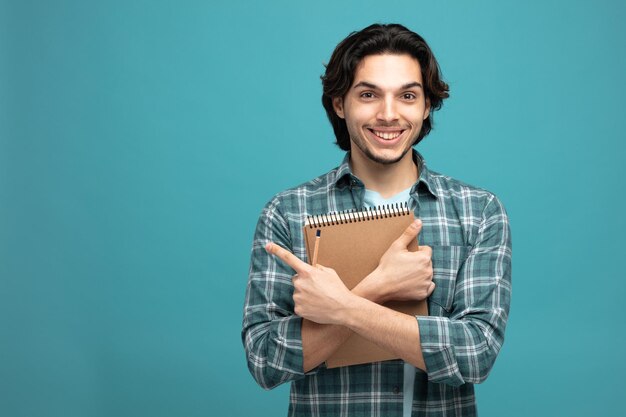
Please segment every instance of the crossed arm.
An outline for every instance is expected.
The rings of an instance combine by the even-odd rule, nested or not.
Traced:
[[[350,292],[330,269],[297,262],[275,244],[266,245],[269,240],[290,247],[289,226],[280,212],[278,199],[267,206],[257,225],[245,302],[242,335],[249,369],[260,386],[269,389],[290,380],[299,379],[322,362],[354,331],[428,372],[429,382],[458,386],[465,383],[480,383],[486,379],[503,344],[510,303],[511,285],[511,245],[508,218],[500,202],[492,195],[482,210],[482,218],[473,231],[471,246],[447,246],[432,247],[442,263],[434,272],[442,286],[440,295],[446,294],[446,304],[437,304],[447,312],[426,317],[403,316],[376,304],[393,299],[424,299],[434,288],[429,281],[432,272],[430,248],[422,247],[425,251],[415,252],[390,248],[381,260],[378,268]],[[407,262],[408,256],[419,256],[428,260],[418,268],[415,257]],[[403,265],[415,273],[422,270],[421,280],[403,270]],[[277,261],[279,255],[286,257],[293,265]],[[298,273],[294,280],[293,269]]]
[[[334,270],[320,265],[311,266],[305,263],[288,251],[272,242],[266,245],[267,252],[279,258],[297,272],[293,278],[295,313],[304,319],[302,329],[303,368],[306,373],[326,360],[354,331],[417,367],[426,370],[420,346],[419,328],[415,317],[394,311],[378,304],[391,300],[425,299],[433,292],[431,250],[426,246],[421,246],[417,252],[410,252],[407,248],[410,242],[416,239],[421,229],[421,221],[416,219],[390,247],[382,258],[378,268],[360,282],[352,291],[348,290]]]

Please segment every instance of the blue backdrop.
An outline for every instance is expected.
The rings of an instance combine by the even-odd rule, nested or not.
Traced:
[[[419,148],[433,169],[495,192],[509,210],[513,234],[513,302],[505,346],[488,380],[477,389],[481,416],[611,416],[623,411],[626,336],[623,304],[626,286],[622,263],[626,230],[624,112],[626,61],[626,7],[619,1],[341,1],[337,2],[147,1],[0,1],[0,415],[15,417],[60,416],[286,416],[288,386],[267,393],[256,386],[248,372],[240,339],[242,309],[253,229],[262,206],[275,193],[336,167],[342,158],[320,103],[320,74],[336,43],[350,32],[374,22],[401,22],[424,36],[433,47],[452,95],[435,118],[435,129]]]

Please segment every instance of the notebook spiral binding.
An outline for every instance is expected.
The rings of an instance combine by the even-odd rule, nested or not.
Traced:
[[[374,208],[358,211],[355,209],[338,212],[332,212],[327,214],[313,215],[306,216],[305,227],[316,228],[339,224],[359,222],[391,217],[403,216],[412,214],[408,207],[408,203],[397,203],[393,204],[381,205]]]

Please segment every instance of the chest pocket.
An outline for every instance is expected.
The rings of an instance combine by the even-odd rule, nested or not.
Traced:
[[[470,251],[471,246],[432,246],[433,280],[436,287],[428,302],[429,308],[429,315],[434,316],[448,316],[452,310],[454,301],[454,296],[458,274]]]

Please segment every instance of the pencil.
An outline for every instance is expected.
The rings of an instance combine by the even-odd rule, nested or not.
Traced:
[[[314,245],[313,258],[312,264],[314,267],[317,263],[318,252],[319,248],[319,244],[321,236],[321,230],[318,229],[316,232],[315,247]]]

